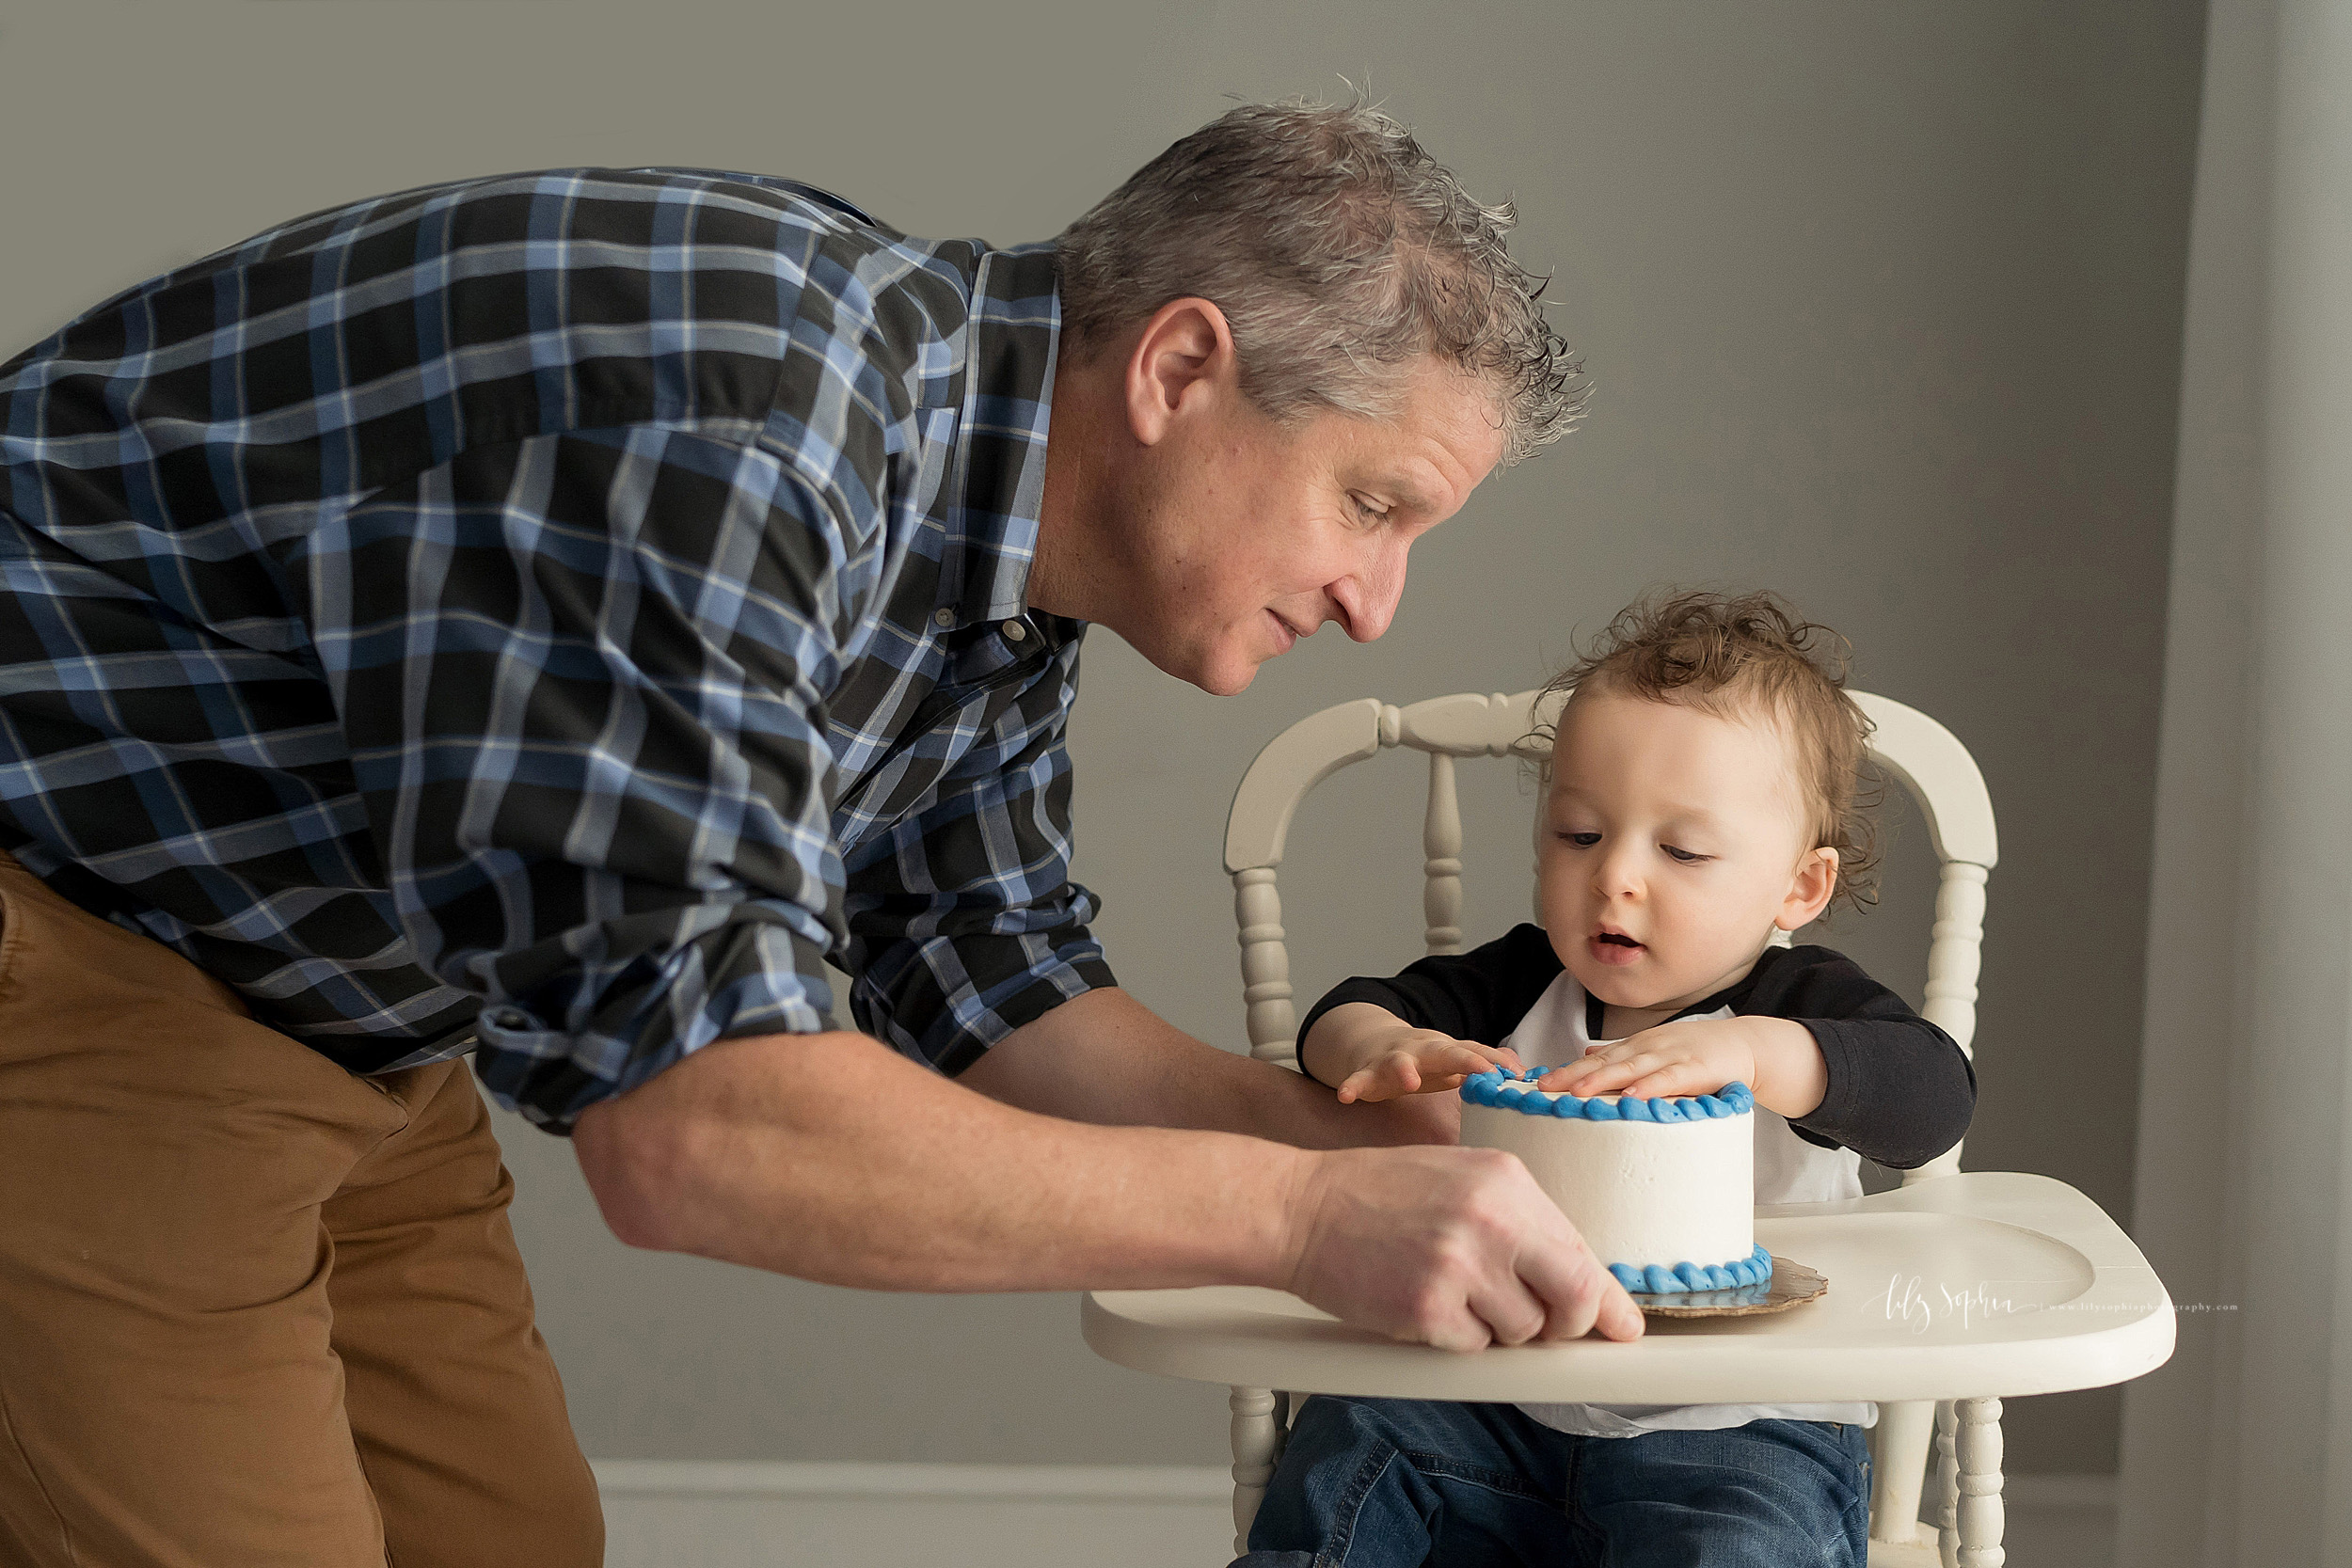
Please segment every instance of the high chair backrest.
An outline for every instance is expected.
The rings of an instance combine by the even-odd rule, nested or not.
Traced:
[[[1462,952],[1462,829],[1455,782],[1455,758],[1481,756],[1539,758],[1549,752],[1549,725],[1565,692],[1538,713],[1536,690],[1510,695],[1457,694],[1400,707],[1366,698],[1327,708],[1293,723],[1262,751],[1243,777],[1229,813],[1223,863],[1234,880],[1248,1033],[1253,1056],[1295,1066],[1296,1021],[1277,880],[1290,823],[1307,793],[1336,772],[1389,748],[1405,747],[1429,755],[1430,782],[1423,825],[1425,942],[1432,955]],[[1994,816],[1982,776],[1967,751],[1942,724],[1904,704],[1857,691],[1851,695],[1874,726],[1867,755],[1906,787],[1925,819],[1940,866],[1922,1016],[1947,1032],[1972,1057],[1986,882],[1998,855]],[[1958,1170],[1961,1149],[1959,1146],[1905,1177],[1907,1182]]]

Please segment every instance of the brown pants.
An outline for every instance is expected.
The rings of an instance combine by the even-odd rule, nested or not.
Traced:
[[[513,1186],[463,1061],[361,1080],[250,1018],[237,994],[160,944],[82,912],[0,853],[0,1564],[44,1568],[588,1568],[602,1560],[602,1523],[593,1479],[574,1439],[505,1213]]]

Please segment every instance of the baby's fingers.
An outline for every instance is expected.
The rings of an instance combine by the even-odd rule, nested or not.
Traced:
[[[1629,1080],[1620,1092],[1631,1097],[1646,1099],[1695,1095],[1711,1092],[1723,1086],[1723,1074],[1708,1072],[1704,1063],[1691,1060],[1676,1060],[1657,1067]]]
[[[1486,1071],[1500,1065],[1518,1070],[1517,1056],[1493,1048],[1464,1042],[1448,1042],[1424,1052],[1422,1060],[1427,1072],[1458,1078]]]
[[[1646,1053],[1619,1059],[1589,1056],[1547,1074],[1537,1086],[1555,1092],[1570,1090],[1582,1097],[1623,1091],[1627,1085],[1661,1066],[1661,1059]]]
[[[1355,1101],[1380,1101],[1417,1092],[1421,1085],[1421,1072],[1411,1057],[1401,1053],[1391,1053],[1358,1071],[1343,1082],[1338,1094],[1342,1103]]]
[[[1595,1054],[1589,1054],[1575,1061],[1554,1067],[1546,1071],[1537,1082],[1537,1087],[1553,1092],[1562,1092],[1573,1087],[1581,1093],[1590,1092],[1586,1084],[1594,1075],[1613,1064],[1608,1057]]]

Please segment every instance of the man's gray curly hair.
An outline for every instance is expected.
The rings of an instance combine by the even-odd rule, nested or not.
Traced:
[[[1245,393],[1271,418],[1289,422],[1322,407],[1375,419],[1394,415],[1401,393],[1395,369],[1429,354],[1476,375],[1493,390],[1504,435],[1505,467],[1565,435],[1581,415],[1587,388],[1574,353],[1546,321],[1538,298],[1546,282],[1516,264],[1504,245],[1514,208],[1481,204],[1395,120],[1359,103],[1339,106],[1296,100],[1239,107],[1169,147],[1057,238],[1063,330],[1080,351],[1105,342],[1177,297],[1206,297],[1225,314],[1235,343]]]

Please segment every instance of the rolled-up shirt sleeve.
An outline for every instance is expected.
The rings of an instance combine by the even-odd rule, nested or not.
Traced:
[[[479,447],[366,501],[303,542],[313,631],[410,956],[482,1000],[477,1070],[493,1096],[551,1131],[719,1037],[829,1028],[824,955],[843,941],[843,865],[830,828],[835,777],[823,705],[855,607],[844,601],[848,549],[839,521],[782,457],[741,436],[635,425]]]
[[[1073,781],[1064,731],[1076,679],[1075,639],[1048,656],[1025,700],[1012,705],[941,782],[934,800],[860,844],[848,865],[851,1008],[862,1029],[948,1074],[959,1073],[1008,1034],[1077,995],[1117,984],[1089,925],[1098,910],[1095,895],[1071,880]]]

